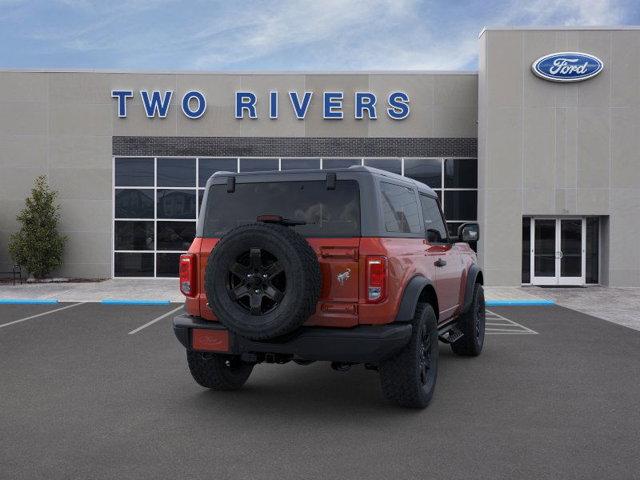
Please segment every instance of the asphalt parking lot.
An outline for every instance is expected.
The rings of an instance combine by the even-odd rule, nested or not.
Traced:
[[[499,479],[638,478],[640,460],[640,332],[559,307],[506,307],[490,309],[485,352],[476,359],[456,357],[442,344],[438,383],[433,403],[424,411],[403,410],[383,400],[376,373],[357,367],[346,373],[333,372],[328,365],[258,365],[243,391],[228,393],[208,392],[193,382],[188,372],[184,351],[173,335],[169,312],[181,306],[118,306],[86,303],[50,305],[0,305],[0,479],[131,479],[232,478],[293,479],[398,478]]]

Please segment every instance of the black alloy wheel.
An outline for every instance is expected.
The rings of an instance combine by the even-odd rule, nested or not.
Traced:
[[[286,275],[283,266],[273,254],[257,247],[252,247],[249,251],[242,253],[230,267],[228,276],[227,287],[230,298],[254,316],[265,315],[274,310],[281,303],[286,291]]]

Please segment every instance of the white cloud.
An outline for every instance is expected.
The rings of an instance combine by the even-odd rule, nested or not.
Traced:
[[[620,0],[530,0],[526,3],[515,0],[489,0],[485,2],[445,3],[435,0],[268,0],[230,2],[226,1],[192,0],[186,3],[175,0],[112,0],[108,2],[93,0],[56,0],[63,10],[79,16],[79,22],[70,15],[65,26],[49,21],[29,32],[29,38],[43,41],[43,49],[65,51],[98,61],[106,54],[119,63],[96,67],[223,70],[243,69],[310,70],[432,70],[456,70],[474,65],[477,57],[477,35],[483,26],[519,25],[612,25],[622,23],[625,13]],[[0,4],[14,0],[0,0]]]

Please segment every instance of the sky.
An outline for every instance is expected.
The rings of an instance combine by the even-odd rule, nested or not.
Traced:
[[[533,0],[519,1],[497,0],[473,1],[437,0],[282,0],[260,1],[88,0],[0,0],[0,68],[52,68],[171,71],[176,70],[225,71],[261,70],[283,71],[398,70],[477,70],[478,35],[484,26],[552,26],[629,25],[640,24],[640,6],[638,0]]]

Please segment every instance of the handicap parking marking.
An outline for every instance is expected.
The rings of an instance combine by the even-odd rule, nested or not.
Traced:
[[[8,327],[9,326],[47,315],[78,306],[83,304],[85,302],[78,302],[80,303],[75,303],[43,312],[15,320],[2,324],[0,324],[0,328]]]
[[[539,333],[492,311],[486,309],[485,322],[485,333],[497,335],[503,334],[537,334]]]

